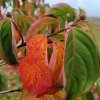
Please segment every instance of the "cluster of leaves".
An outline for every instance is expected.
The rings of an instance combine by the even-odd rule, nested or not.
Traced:
[[[17,69],[17,68],[22,81],[23,92],[20,97],[20,100],[34,100],[32,99],[44,100],[90,100],[94,99],[93,94],[90,89],[95,85],[96,81],[97,81],[97,87],[100,87],[98,80],[99,75],[100,45],[100,30],[98,30],[94,24],[84,19],[86,18],[84,10],[80,9],[78,15],[76,10],[67,4],[63,3],[57,4],[51,7],[43,2],[45,1],[38,0],[40,1],[32,0],[30,3],[26,0],[22,0],[22,4],[20,4],[19,0],[16,0],[16,4],[14,1],[5,0],[1,3],[5,9],[7,1],[13,7],[12,12],[5,15],[5,16],[1,15],[0,26],[0,58],[5,61],[6,64],[13,66]],[[6,76],[0,73],[0,84],[6,85],[5,82],[1,80]],[[2,86],[0,85],[0,91],[2,91]]]

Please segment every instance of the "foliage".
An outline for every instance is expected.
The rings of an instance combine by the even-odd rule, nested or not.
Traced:
[[[57,4],[51,7],[47,4],[45,4],[44,0],[31,0],[30,2],[27,0],[22,0],[22,2],[18,0],[14,1],[15,0],[2,0],[0,3],[0,18],[0,67],[4,64],[8,65],[16,71],[16,74],[20,76],[21,82],[16,77],[15,79],[20,87],[22,82],[22,89],[10,90],[16,92],[23,92],[20,94],[14,94],[19,97],[19,100],[77,100],[96,100],[95,92],[94,94],[93,90],[94,86],[96,90],[96,95],[100,95],[100,84],[99,79],[100,75],[99,71],[100,63],[100,31],[94,23],[89,22],[86,18],[85,11],[80,8],[78,12],[68,4],[62,3]],[[10,93],[2,90],[6,90],[8,85],[7,80],[8,76],[4,75],[4,71],[0,71],[0,94]],[[11,12],[5,12],[9,5],[13,8]],[[9,96],[8,96],[1,98],[5,100],[9,99]],[[1,7],[3,7],[4,12],[1,11]],[[17,98],[12,98],[13,100]]]

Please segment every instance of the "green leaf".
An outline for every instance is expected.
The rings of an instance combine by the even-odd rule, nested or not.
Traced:
[[[75,10],[67,4],[64,3],[60,3],[55,5],[47,11],[45,15],[51,15],[55,17],[58,17],[63,15],[67,15],[67,16],[68,21],[73,21],[74,20],[76,15],[75,14]]]
[[[23,21],[29,23],[27,24],[32,24],[33,20],[31,17],[24,15],[20,15],[16,17],[16,21]]]
[[[60,29],[64,29],[65,27],[66,20],[66,16],[61,16],[60,19]]]
[[[92,39],[96,46],[98,51],[99,51],[99,61],[100,59],[100,30],[97,25],[91,22],[85,21],[84,21],[80,24],[80,28],[84,30],[91,39]]]
[[[25,34],[26,34],[30,26],[33,22],[33,19],[31,17],[24,15],[20,15],[18,16],[17,16],[15,20],[18,22],[18,27],[19,25],[22,29],[22,33]]]
[[[84,96],[83,100],[94,100],[94,97],[92,93],[90,92],[85,96]]]
[[[55,18],[49,17],[44,17],[39,19],[35,22],[33,22],[33,23],[30,27],[26,35],[26,40],[28,40],[32,37],[36,35],[36,34],[43,33],[46,28],[48,28],[48,26],[53,25],[54,25],[54,29],[57,29],[58,27],[58,22]]]
[[[100,29],[97,29],[96,25],[90,22],[86,22],[87,26],[88,24],[89,32],[91,34],[89,34],[96,44],[99,52],[99,56],[100,54]]]
[[[100,78],[98,78],[96,84],[97,82],[96,89],[99,97],[100,99]]]
[[[4,75],[4,73],[0,71],[0,91],[2,91],[6,90],[8,86],[6,85],[8,85],[7,82],[7,77],[5,73]]]
[[[58,35],[54,35],[53,37],[61,41],[65,40],[64,39],[64,35],[62,34],[56,34]]]
[[[97,79],[97,83],[100,87],[100,78]]]
[[[77,98],[76,100],[94,100],[94,96],[93,96],[92,92],[90,92],[85,95]]]
[[[11,23],[9,19],[5,19],[1,22],[0,33],[0,57],[4,60],[5,60],[6,63],[9,64],[13,65],[18,64],[17,59],[17,49],[14,39],[13,35],[13,31],[11,27]]]
[[[67,83],[65,88],[68,100],[75,100],[76,97],[81,95],[88,91],[92,87],[95,82],[97,78],[97,75],[99,71],[99,64],[98,53],[96,49],[96,47],[93,42],[86,33],[81,30],[80,30],[76,28],[74,28],[74,29],[70,31],[67,39],[65,51],[64,66],[65,72]]]

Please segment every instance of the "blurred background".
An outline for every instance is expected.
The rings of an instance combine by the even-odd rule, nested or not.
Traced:
[[[100,17],[100,1],[98,0],[45,0],[45,2],[50,4],[51,5],[58,4],[56,3],[62,2],[70,4],[70,5],[76,9],[80,8],[79,7],[85,10],[87,15],[87,16],[92,17]]]
[[[45,0],[45,2],[50,4],[51,6],[58,3],[62,2],[67,3],[73,7],[77,10],[80,8],[84,9],[86,12],[86,14],[88,18],[88,20],[92,21],[98,24],[100,24],[100,1],[98,0]]]

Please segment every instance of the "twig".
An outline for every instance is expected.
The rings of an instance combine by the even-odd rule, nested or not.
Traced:
[[[81,15],[79,19],[75,21],[66,28],[58,31],[53,34],[52,34],[46,37],[48,37],[48,38],[58,34],[59,33],[63,32],[69,29],[74,26],[79,22],[82,20],[85,20],[86,16],[85,15]],[[24,46],[26,46],[26,42],[22,42],[19,46],[16,47],[19,48]],[[63,41],[62,39],[61,41]]]
[[[66,28],[63,29],[56,32],[55,33],[48,36],[46,37],[51,37],[57,34],[65,31],[76,25],[76,24],[82,20],[85,20],[86,16],[85,15],[81,15],[79,19],[75,21]]]
[[[11,19],[11,21],[15,27],[19,34],[22,40],[22,44],[21,42],[22,45],[24,43],[24,39],[21,32],[20,31],[15,22]],[[9,11],[6,15],[7,17],[12,18],[11,12],[10,14]]]
[[[71,28],[68,28],[70,27],[63,29],[56,32],[55,33],[48,36],[46,37],[51,37],[58,34],[59,33],[63,32]]]
[[[19,29],[13,20],[12,22],[14,25],[16,29],[19,33],[20,36],[22,40],[22,44],[21,42],[22,45],[24,43],[24,39]]]
[[[26,46],[26,42],[24,42],[24,43],[19,45],[18,47],[17,45],[17,49],[21,47]],[[53,42],[51,42],[51,41],[47,43],[49,44]],[[62,42],[65,40],[60,40]]]
[[[16,47],[19,48],[25,46],[26,46],[26,42],[21,43],[19,46]]]
[[[8,90],[0,92],[0,94],[5,94],[13,92],[23,92],[23,89],[21,88],[16,89]]]

